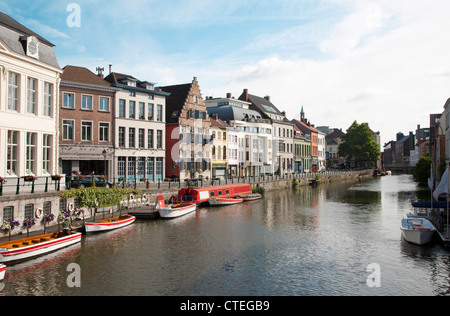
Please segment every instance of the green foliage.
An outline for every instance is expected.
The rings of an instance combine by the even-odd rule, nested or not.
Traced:
[[[430,157],[422,157],[416,165],[415,169],[414,170],[414,178],[418,183],[422,185],[426,185],[428,181],[428,178],[430,178],[430,170],[432,161]]]
[[[75,190],[65,191],[60,194],[60,197],[65,200],[72,198],[77,197],[81,207],[94,208],[100,208],[118,205],[123,198],[128,195],[133,194],[139,194],[141,190],[135,190],[115,188],[89,187],[87,188],[80,188]]]
[[[252,193],[256,194],[257,193],[261,194],[263,197],[265,194],[265,188],[260,186],[256,187],[253,187],[252,189]]]
[[[371,163],[375,165],[380,155],[380,150],[378,144],[373,140],[371,132],[367,123],[358,124],[355,120],[354,122],[348,129],[346,134],[341,137],[343,143],[339,147],[339,151],[338,156],[345,157],[349,160],[354,160],[358,163],[359,162],[367,162]]]

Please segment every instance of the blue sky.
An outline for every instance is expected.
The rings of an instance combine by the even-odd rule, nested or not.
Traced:
[[[383,143],[393,139],[396,133],[414,131],[417,125],[429,126],[429,113],[440,113],[450,94],[450,19],[446,16],[450,9],[450,0],[274,0],[270,1],[238,0],[174,0],[82,1],[0,0],[0,9],[56,45],[55,49],[61,68],[68,64],[87,67],[93,71],[100,65],[107,71],[109,63],[113,65],[113,71],[128,73],[141,79],[166,85],[190,82],[195,75],[198,79],[204,96],[224,96],[228,91],[238,98],[244,88],[259,96],[270,95],[274,104],[286,112],[289,118],[298,117],[302,104],[311,123],[347,129],[353,121],[368,122],[372,129],[381,132]],[[67,23],[68,13],[67,8],[71,2],[80,6],[81,26],[71,28]]]

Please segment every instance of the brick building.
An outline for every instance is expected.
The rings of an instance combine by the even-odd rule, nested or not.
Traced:
[[[112,177],[112,167],[114,148],[113,117],[116,88],[111,87],[109,83],[103,79],[102,75],[96,75],[85,67],[66,66],[61,77],[59,120],[60,132],[59,139],[60,165],[63,174],[69,175],[75,173],[105,175],[109,178]]]

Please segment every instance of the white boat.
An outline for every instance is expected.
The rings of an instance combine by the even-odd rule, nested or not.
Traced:
[[[401,229],[403,238],[407,241],[411,243],[419,245],[423,245],[429,243],[432,239],[436,231],[436,229],[431,222],[424,218],[403,218],[401,224]]]
[[[85,223],[85,227],[86,233],[104,232],[107,231],[118,229],[129,225],[135,222],[136,218],[136,217],[129,215],[125,215],[117,217],[103,220],[101,220],[94,222],[89,222]]]
[[[262,195],[258,193],[254,193],[256,194],[239,195],[236,196],[236,198],[242,198],[244,202],[248,201],[252,201],[262,199]]]
[[[165,205],[164,198],[162,195],[158,195],[156,203],[156,206],[155,206],[159,213],[161,218],[166,219],[171,219],[179,217],[186,215],[195,211],[197,207],[196,204],[184,203],[181,204]]]
[[[0,244],[0,263],[5,263],[27,259],[49,253],[68,246],[72,245],[81,241],[82,233],[75,233],[65,236],[61,233],[52,233],[54,234],[49,234],[26,238],[18,240],[6,242]]]
[[[236,204],[243,203],[244,199],[242,198],[210,198],[208,201],[211,206],[221,206],[232,205]]]
[[[0,281],[2,281],[5,277],[6,272],[7,268],[5,265],[0,264]]]

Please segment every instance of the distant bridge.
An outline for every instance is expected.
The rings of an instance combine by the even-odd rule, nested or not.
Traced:
[[[413,166],[398,164],[391,164],[389,165],[385,165],[385,170],[387,171],[391,170],[393,174],[413,174],[414,170],[415,167]]]

